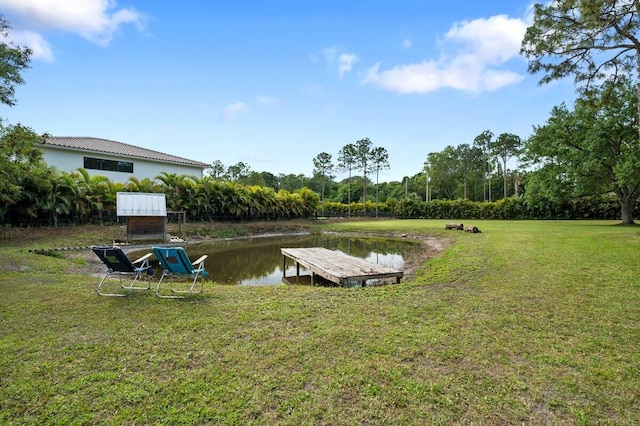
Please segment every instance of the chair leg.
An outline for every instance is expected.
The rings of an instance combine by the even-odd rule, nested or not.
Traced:
[[[170,274],[164,272],[160,279],[156,288],[156,295],[161,298],[172,299],[185,299],[190,298],[194,291],[195,284],[199,277],[201,278],[201,285],[200,290],[194,293],[203,293],[204,279],[198,274],[196,275],[189,288],[190,289],[184,290],[176,289],[174,285],[174,281],[172,278],[169,289],[175,295],[164,295],[160,292],[161,284],[164,278]],[[184,295],[176,295],[178,294],[186,294]]]
[[[199,275],[200,281],[200,290],[195,292],[196,293],[202,293],[204,288],[204,278],[201,274]],[[196,275],[192,287],[192,291],[196,283],[196,280],[198,280],[198,275]]]
[[[127,291],[127,293],[108,293],[102,292],[102,288],[104,281],[105,283],[106,278],[112,275],[112,273],[108,272],[102,277],[102,278],[97,288],[97,293],[99,296],[120,297],[125,297],[129,295],[131,291]],[[127,289],[127,287],[122,286],[122,276],[123,275],[119,274],[120,283],[121,287]]]
[[[185,299],[189,297],[191,295],[187,296],[165,295],[161,293],[161,285],[166,275],[167,276],[171,274],[164,272],[163,273],[156,287],[156,296],[160,298],[169,299]],[[173,288],[173,281],[171,278],[170,287],[171,292],[176,292]]]
[[[175,289],[172,284],[171,291],[174,293],[187,293],[190,295],[194,293],[198,294],[203,292],[204,278],[199,273],[194,275],[194,278],[188,290],[181,290]],[[200,290],[194,292],[194,288],[198,279],[199,277],[201,282]]]
[[[137,271],[132,281],[127,286],[123,285],[122,288],[129,290],[147,290],[151,289],[151,283],[150,279],[147,279],[147,285],[146,287],[140,286],[136,286],[134,285],[140,277],[141,276],[143,271],[139,270],[140,271]]]

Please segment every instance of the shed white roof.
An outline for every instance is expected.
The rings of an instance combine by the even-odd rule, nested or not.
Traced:
[[[162,216],[166,217],[166,203],[165,194],[151,193],[119,192],[117,194],[117,216]]]

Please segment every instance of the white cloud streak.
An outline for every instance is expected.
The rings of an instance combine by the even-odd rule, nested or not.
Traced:
[[[493,91],[522,81],[523,75],[501,68],[506,62],[519,56],[520,44],[528,25],[523,20],[510,18],[505,15],[499,15],[484,19],[479,19],[457,23],[445,34],[439,58],[424,61],[417,64],[400,65],[382,71],[380,62],[371,67],[362,82],[379,86],[385,90],[400,93],[427,93],[444,88],[449,88],[469,92],[478,92]]]
[[[349,54],[341,53],[338,58],[338,73],[341,78],[343,77],[345,73],[351,71],[353,64],[359,60],[355,54]]]
[[[341,78],[347,73],[351,71],[355,63],[359,61],[359,59],[356,54],[342,52],[340,48],[334,47],[324,48],[322,52],[325,62],[336,71]],[[312,63],[315,56],[310,56]]]
[[[23,30],[14,31],[13,30],[10,35],[11,39],[10,41],[19,46],[24,46],[28,47],[33,51],[32,56],[33,58],[42,60],[46,62],[52,62],[54,58],[52,47],[39,33]]]
[[[257,95],[255,98],[257,102],[258,102],[263,105],[270,106],[268,105],[273,105],[279,103],[279,101],[277,98],[266,96],[261,95]]]
[[[228,123],[233,121],[239,114],[248,112],[247,106],[242,102],[236,102],[225,107],[222,115],[223,121]]]
[[[14,37],[20,40],[26,45],[34,50],[34,56],[50,61],[53,57],[52,50],[42,34],[48,31],[56,31],[74,33],[97,45],[107,46],[111,41],[121,26],[129,24],[143,30],[146,17],[134,8],[117,8],[116,0],[0,0],[0,8],[16,16],[16,21],[11,23],[15,28]]]

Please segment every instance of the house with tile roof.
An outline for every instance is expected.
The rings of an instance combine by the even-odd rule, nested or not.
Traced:
[[[139,179],[150,178],[152,180],[162,172],[188,175],[201,177],[208,164],[116,141],[90,137],[64,137],[55,136],[46,138],[41,146],[44,152],[44,161],[51,166],[55,166],[58,170],[71,172],[84,167],[91,175],[98,175],[105,176],[114,182],[125,183],[131,176]]]

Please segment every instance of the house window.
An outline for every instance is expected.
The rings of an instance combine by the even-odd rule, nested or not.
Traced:
[[[88,157],[84,157],[84,168],[87,169],[101,170],[122,172],[127,173],[133,173],[133,162],[111,160]]]

